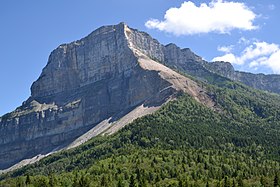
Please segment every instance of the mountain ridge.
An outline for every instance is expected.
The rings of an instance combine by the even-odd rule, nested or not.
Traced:
[[[163,45],[146,33],[130,28],[123,22],[117,25],[104,26],[94,31],[84,38],[71,43],[61,45],[51,53],[47,64],[40,76],[31,86],[31,95],[23,105],[10,114],[5,115],[0,118],[0,143],[1,147],[0,156],[0,169],[9,167],[23,159],[32,157],[38,154],[46,154],[62,146],[66,146],[101,122],[110,118],[116,121],[140,106],[156,107],[162,105],[182,92],[186,92],[199,102],[212,109],[219,111],[210,93],[195,81],[183,76],[167,67],[172,67],[204,81],[212,83],[216,81],[215,76],[224,74],[224,70],[220,72],[214,68],[215,63],[208,63],[189,49],[181,49],[174,44]],[[215,78],[209,81],[209,76]],[[120,127],[125,126],[121,123]],[[107,127],[111,126],[110,122]]]
[[[199,101],[206,104],[210,107],[214,106],[211,99],[197,83],[150,59],[142,52],[134,47],[147,44],[139,38],[138,34],[128,28],[124,23],[113,26],[103,26],[82,39],[68,44],[61,45],[51,53],[47,64],[40,76],[31,86],[31,96],[17,110],[1,117],[0,132],[1,137],[0,164],[1,169],[9,167],[23,159],[30,158],[39,154],[43,155],[66,146],[104,120],[113,118],[109,121],[115,121],[123,117],[130,111],[143,104],[148,107],[160,106],[174,97],[178,92],[185,91],[192,95]],[[128,41],[127,32],[136,36]],[[134,113],[141,116],[141,113]]]
[[[147,45],[148,49],[140,45],[137,45],[141,51],[151,58],[168,66],[177,69],[193,76],[197,78],[203,78],[206,82],[207,80],[205,75],[209,74],[214,73],[219,75],[230,79],[234,81],[238,81],[246,85],[250,86],[254,88],[276,93],[280,94],[280,75],[275,74],[271,74],[267,75],[259,73],[260,74],[255,74],[247,72],[236,71],[232,65],[228,62],[208,62],[204,60],[199,56],[194,53],[188,48],[184,48],[182,49],[175,44],[172,43],[165,45],[160,44],[157,40],[152,38],[149,34],[140,31],[136,33],[138,33],[138,38],[140,34],[142,38],[146,38],[143,40],[151,41],[151,43]],[[137,28],[133,30],[138,31]]]
[[[99,136],[76,148],[52,155],[39,162],[2,176],[6,179],[1,184],[15,185],[19,183],[25,183],[30,177],[30,183],[36,186],[53,183],[63,186],[102,186],[105,180],[109,186],[114,186],[121,182],[125,186],[131,185],[130,176],[137,176],[136,181],[140,186],[145,179],[146,186],[167,186],[171,184],[178,186],[183,183],[187,185],[203,185],[210,184],[210,186],[223,185],[227,183],[234,185],[243,186],[265,185],[272,186],[279,170],[279,127],[280,113],[279,96],[261,92],[237,83],[225,82],[224,87],[211,86],[207,88],[212,90],[219,106],[223,108],[224,113],[215,112],[188,95],[184,94],[163,106],[160,110],[150,115],[137,119],[118,132],[110,136]],[[253,109],[254,104],[257,104],[258,110]],[[139,178],[139,169],[142,173]],[[261,113],[262,108],[266,110]]]

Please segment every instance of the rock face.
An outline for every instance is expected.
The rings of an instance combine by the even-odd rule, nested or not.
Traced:
[[[141,51],[149,57],[163,64],[176,69],[200,79],[207,81],[207,77],[213,77],[213,73],[214,74],[230,79],[234,81],[238,81],[254,88],[276,93],[280,94],[280,75],[273,75],[255,74],[243,72],[235,71],[232,65],[228,62],[212,62],[210,63],[205,61],[200,57],[192,52],[189,48],[181,49],[174,44],[169,44],[165,46],[161,44],[146,33],[135,30],[129,36],[135,45],[137,49]]]
[[[243,83],[254,88],[276,93],[280,94],[280,75],[273,75],[255,74],[243,72],[235,71],[232,65],[228,62],[211,62],[213,63],[208,63],[208,69],[218,74],[228,78],[234,81],[238,81]]]
[[[116,121],[140,105],[146,108],[160,106],[168,100],[183,91],[189,93],[198,101],[210,107],[215,106],[206,92],[193,81],[160,64],[154,60],[165,61],[165,57],[172,58],[177,54],[164,55],[169,51],[147,34],[128,28],[125,24],[121,23],[117,25],[101,27],[83,39],[67,44],[61,45],[51,53],[47,64],[37,81],[31,86],[31,97],[14,111],[1,117],[0,122],[0,169],[5,169],[22,160],[40,154],[45,154],[61,148],[68,145],[87,131],[106,119]]]
[[[203,80],[212,75],[217,75],[242,82],[253,87],[270,91],[280,93],[280,75],[257,75],[235,71],[229,63],[219,62],[208,63],[188,49],[181,49],[173,44],[164,46],[144,32],[129,28],[123,23],[116,25],[101,27],[82,39],[68,44],[61,45],[51,53],[47,64],[37,81],[31,86],[31,96],[23,104],[14,111],[5,115],[0,118],[0,170],[7,168],[24,159],[33,157],[39,154],[45,154],[76,143],[73,141],[94,127],[110,128],[103,132],[111,134],[134,119],[157,109],[163,104],[182,92],[186,92],[205,105],[215,110],[215,104],[203,88],[193,81],[169,68],[174,68]],[[99,134],[92,130],[90,134]],[[116,123],[114,127],[109,126]]]
[[[210,63],[205,61],[200,57],[192,52],[189,48],[181,49],[174,44],[169,44],[165,46],[161,44],[146,33],[131,29],[133,32],[129,36],[133,44],[135,44],[135,48],[141,51],[145,54],[152,59],[157,61],[163,64],[181,71],[185,73],[193,76],[199,79],[206,80],[209,76],[213,76],[213,74],[219,75],[230,79],[234,81],[238,81],[243,83],[254,88],[276,93],[280,94],[280,75],[273,75],[255,74],[243,72],[235,71],[232,65],[228,62],[212,62]]]

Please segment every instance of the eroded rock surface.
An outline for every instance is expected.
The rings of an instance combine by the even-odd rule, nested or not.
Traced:
[[[213,105],[206,92],[192,81],[151,59],[165,60],[165,47],[146,34],[129,28],[125,24],[121,23],[117,25],[101,27],[83,39],[67,44],[61,45],[51,53],[47,64],[37,81],[34,82],[31,88],[31,97],[13,112],[5,115],[0,120],[0,169],[5,169],[22,160],[36,155],[48,153],[66,146],[104,120],[110,119],[109,124],[120,124],[112,129],[118,129],[127,124],[119,123],[113,123],[138,107],[149,108],[157,109],[168,100],[183,91],[195,95],[198,101]],[[133,112],[133,118],[126,117],[124,121],[130,121],[146,113],[142,112]]]
[[[235,71],[232,65],[228,62],[212,62],[208,64],[208,69],[218,74],[228,78],[234,81],[238,81],[243,83],[254,88],[276,93],[280,94],[280,75],[272,74],[273,75],[257,74],[249,73],[245,72]]]
[[[257,88],[280,93],[280,75],[257,75],[240,72],[236,72],[230,64],[220,62],[208,63],[188,49],[181,49],[174,44],[162,45],[146,33],[130,28],[123,23],[117,25],[104,26],[96,30],[83,39],[71,43],[61,45],[51,53],[47,64],[40,76],[31,86],[31,96],[23,104],[14,111],[5,115],[0,118],[0,170],[7,168],[24,159],[33,158],[37,155],[45,155],[51,152],[68,146],[73,147],[90,138],[103,132],[109,134],[113,133],[138,117],[158,110],[161,105],[174,98],[182,92],[188,93],[201,103],[215,110],[215,104],[207,92],[194,81],[169,68],[174,68],[203,80],[207,80],[207,77],[217,74],[246,84]],[[271,78],[275,81],[270,82]]]

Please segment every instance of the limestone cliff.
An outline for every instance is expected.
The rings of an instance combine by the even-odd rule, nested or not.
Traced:
[[[98,134],[111,134],[138,117],[154,112],[162,105],[175,97],[182,92],[188,93],[199,102],[213,109],[218,110],[208,93],[194,81],[176,72],[169,67],[174,68],[202,80],[207,81],[209,77],[226,77],[235,81],[239,81],[255,88],[271,91],[280,94],[280,75],[257,75],[241,72],[236,72],[230,63],[218,62],[208,63],[189,49],[181,49],[174,44],[162,45],[146,33],[128,27],[123,22],[117,25],[104,26],[94,31],[83,39],[67,44],[61,45],[51,53],[46,66],[38,79],[31,85],[31,95],[23,104],[14,111],[1,117],[0,122],[0,170],[7,168],[26,158],[31,158],[39,154],[45,154],[66,147],[73,147]]]
[[[280,94],[280,75],[274,75],[254,74],[245,72],[235,71],[232,65],[228,62],[210,62],[212,63],[208,63],[208,69],[218,74],[228,78],[232,80],[241,82],[245,84],[254,88],[276,93]]]
[[[208,62],[204,61],[201,57],[195,54],[188,48],[182,49],[174,44],[169,44],[165,46],[161,44],[156,40],[146,33],[131,29],[131,30],[135,32],[128,33],[128,36],[137,49],[141,51],[152,59],[153,59],[169,67],[174,68],[202,80],[206,81],[210,77],[216,77],[212,75],[214,74],[219,75],[230,79],[234,81],[238,81],[254,88],[276,93],[280,94],[280,75],[273,75],[255,74],[244,72],[235,71],[232,65],[228,62]]]
[[[0,169],[5,169],[22,160],[40,154],[45,154],[71,144],[74,140],[105,120],[110,121],[104,127],[112,129],[108,133],[113,132],[126,124],[113,123],[127,114],[133,114],[127,122],[149,112],[132,112],[141,106],[145,109],[160,106],[181,92],[186,92],[193,96],[196,100],[210,107],[214,107],[214,103],[204,90],[193,81],[160,64],[154,60],[164,61],[168,58],[174,58],[173,52],[167,52],[166,48],[148,35],[128,27],[123,22],[117,25],[101,27],[82,39],[71,43],[61,45],[51,53],[47,64],[37,81],[31,86],[31,96],[21,106],[11,113],[4,115],[0,120]],[[120,124],[114,128],[110,127],[111,124]]]
[[[254,88],[276,93],[280,94],[280,75],[273,75],[255,74],[244,72],[235,71],[232,65],[228,62],[212,62],[210,63],[205,61],[199,56],[195,54],[188,48],[182,49],[174,44],[169,44],[165,46],[161,44],[156,40],[146,33],[131,29],[134,32],[128,33],[128,36],[135,45],[135,49],[136,48],[151,58],[163,64],[181,71],[185,73],[193,76],[199,79],[206,81],[208,77],[213,77],[213,73],[230,79],[234,81],[238,81],[243,83]]]

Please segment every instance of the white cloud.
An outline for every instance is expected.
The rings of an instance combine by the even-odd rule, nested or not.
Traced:
[[[225,55],[213,58],[212,62],[213,61],[223,61],[227,62],[236,63],[237,60],[234,54],[230,53],[226,54]]]
[[[264,56],[270,55],[279,50],[279,46],[275,44],[269,44],[265,42],[254,42],[253,44],[245,48],[242,55],[240,59],[242,62],[243,63],[247,61],[248,60],[254,59],[260,57],[260,58]]]
[[[272,69],[274,73],[278,73],[279,75],[280,71],[280,50],[278,50],[278,51],[272,54],[269,58],[267,62],[265,62],[265,66],[266,65]]]
[[[257,16],[252,10],[243,3],[237,2],[231,2],[220,0],[214,0],[208,4],[204,3],[197,7],[192,1],[183,2],[179,8],[171,8],[166,11],[163,21],[155,19],[150,19],[145,23],[146,27],[175,34],[176,35],[190,35],[194,34],[214,32],[219,33],[229,33],[232,29],[248,30],[252,30],[257,28],[253,23],[253,22]]]
[[[232,50],[234,46],[232,45],[228,46],[220,46],[216,49],[221,52],[230,53]]]
[[[257,61],[252,61],[249,65],[250,68],[252,68],[256,69],[259,64]]]
[[[270,44],[266,42],[262,42],[256,41],[244,48],[240,55],[236,55],[230,52],[224,51],[225,54],[221,56],[216,57],[211,61],[224,61],[231,62],[232,64],[248,66],[249,68],[253,68],[256,69],[260,67],[265,66],[269,68],[275,73],[280,73],[280,49],[279,45],[272,43]]]
[[[268,57],[264,56],[259,58],[258,58],[250,62],[249,65],[250,68],[255,67],[257,67],[264,64],[264,61],[265,63],[268,59]]]

